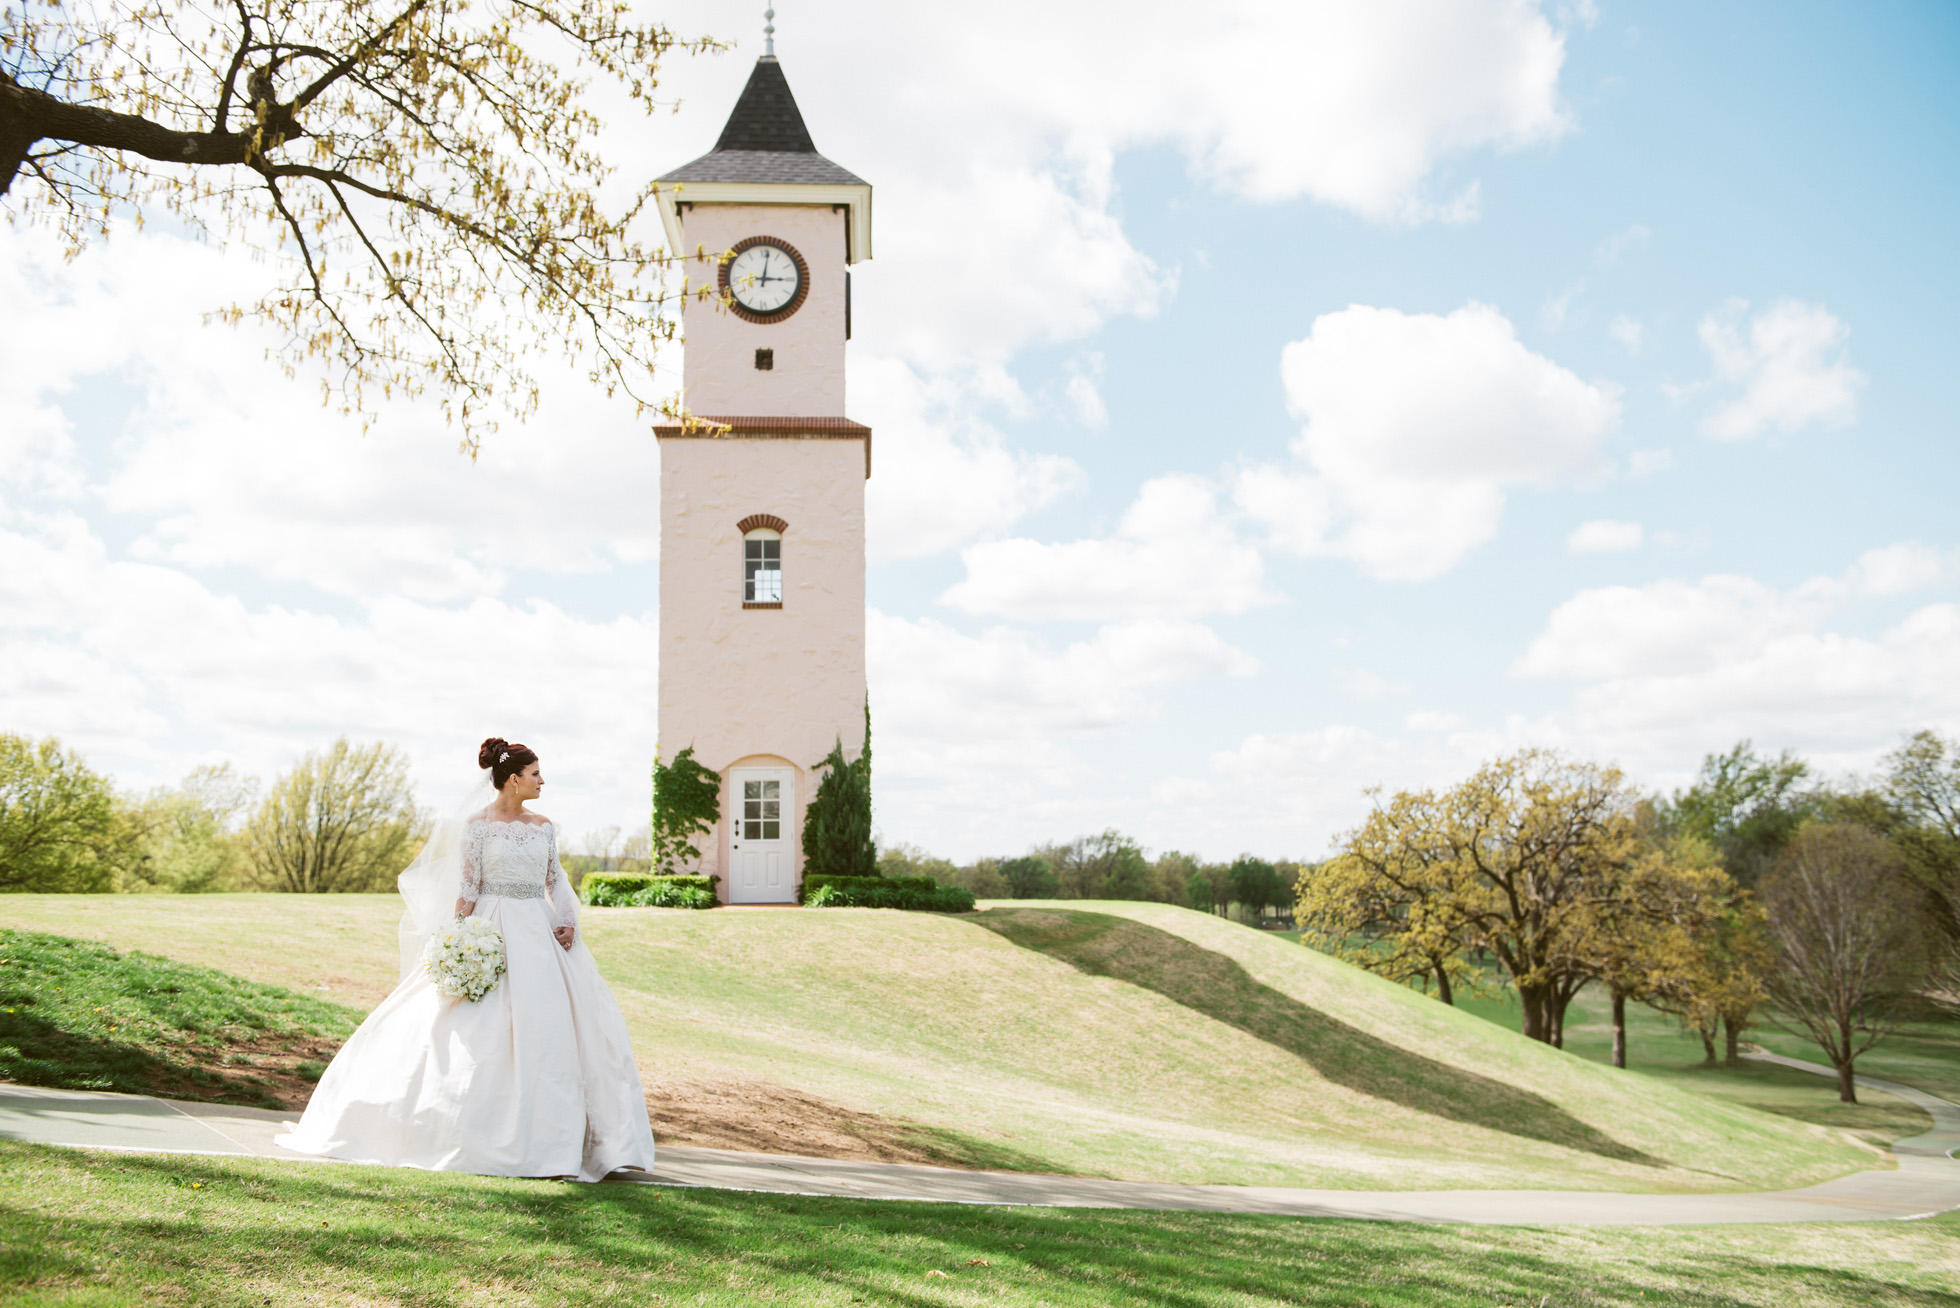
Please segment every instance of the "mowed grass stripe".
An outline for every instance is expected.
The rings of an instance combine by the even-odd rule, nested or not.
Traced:
[[[1836,1129],[1795,1121],[1558,1052],[1296,945],[1203,914],[1152,904],[1021,902],[960,918],[873,910],[587,911],[586,936],[627,1014],[646,1079],[683,1101],[690,1086],[793,1090],[805,1110],[879,1120],[941,1161],[1145,1180],[1345,1188],[1559,1188],[1682,1191],[1784,1189],[1882,1163],[1878,1152]],[[72,929],[202,962],[231,958],[249,978],[380,996],[393,982],[394,897],[323,897],[342,931],[371,941],[328,962],[308,943],[322,898],[206,896],[195,919],[172,909],[165,929],[145,914],[158,899],[7,896],[0,900],[0,921],[67,916]]]

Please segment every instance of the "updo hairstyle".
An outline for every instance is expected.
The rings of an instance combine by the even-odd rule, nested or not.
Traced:
[[[538,761],[538,755],[524,744],[512,744],[501,738],[492,737],[485,740],[479,748],[479,767],[491,769],[494,787],[500,792],[509,778],[520,773],[531,764]]]

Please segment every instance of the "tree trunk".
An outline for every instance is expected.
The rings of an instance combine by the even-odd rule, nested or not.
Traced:
[[[1439,989],[1438,997],[1444,1004],[1453,1006],[1453,992],[1448,975],[1446,965],[1440,961],[1435,964],[1434,969]]]
[[[1541,986],[1519,986],[1519,992],[1522,1014],[1522,1034],[1527,1038],[1551,1044],[1548,1020],[1548,988]]]
[[[1848,1059],[1836,1066],[1841,1103],[1854,1104],[1858,1102],[1856,1095],[1853,1061]]]
[[[1723,1022],[1726,1043],[1725,1061],[1728,1066],[1736,1066],[1739,1062],[1739,1039],[1740,1033],[1734,1015],[1725,1015]]]
[[[1712,1027],[1700,1026],[1697,1029],[1704,1047],[1705,1063],[1713,1065],[1716,1061],[1716,1053]]]
[[[1612,1023],[1613,1033],[1612,1064],[1615,1068],[1626,1069],[1626,995],[1616,990],[1612,994]]]

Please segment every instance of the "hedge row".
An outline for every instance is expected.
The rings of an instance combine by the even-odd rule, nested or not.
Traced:
[[[873,887],[914,891],[933,891],[936,887],[935,879],[928,876],[907,877],[853,876],[805,874],[802,889],[806,897],[827,886],[846,888]]]
[[[586,904],[597,907],[658,907],[708,909],[717,905],[714,883],[720,878],[711,876],[661,875],[638,873],[592,873],[585,877],[580,888],[581,897]]]
[[[914,911],[961,913],[974,911],[975,898],[971,892],[956,887],[938,888],[931,877],[896,878],[811,876],[806,878],[803,901],[807,907],[839,907],[884,908]]]

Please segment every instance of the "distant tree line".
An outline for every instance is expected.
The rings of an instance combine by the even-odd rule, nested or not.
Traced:
[[[404,752],[384,742],[356,744],[343,739],[306,755],[267,786],[225,764],[198,766],[176,785],[127,794],[56,739],[0,733],[0,892],[246,892],[353,893],[390,891],[428,833],[429,818],[416,804]],[[615,825],[567,842],[560,861],[575,880],[590,870],[645,871],[651,864],[648,833],[625,834]]]
[[[880,847],[877,870],[884,876],[933,876],[940,885],[959,886],[984,899],[1093,899],[1159,902],[1259,923],[1291,918],[1294,884],[1303,865],[1292,861],[1269,861],[1246,853],[1230,863],[1210,863],[1175,849],[1151,858],[1137,841],[1114,829],[1097,834],[1040,846],[1020,856],[985,857],[963,867],[904,843]]]
[[[1561,1046],[1567,1008],[1583,986],[1598,985],[1612,1002],[1615,1065],[1625,1066],[1626,1005],[1635,1001],[1675,1015],[1699,1034],[1711,1062],[1720,1038],[1733,1061],[1742,1034],[1763,1019],[1809,1035],[1838,1070],[1841,1099],[1854,1102],[1854,1061],[1916,1011],[1960,1008],[1960,743],[1923,731],[1886,756],[1875,780],[1829,785],[1793,754],[1765,758],[1747,741],[1706,759],[1694,784],[1669,796],[1642,795],[1614,769],[1532,749],[1492,761],[1455,787],[1380,795],[1366,820],[1338,840],[1335,856],[1299,873],[1296,910],[1311,943],[1367,969],[1424,988],[1449,1003],[1463,987],[1503,986],[1518,995],[1526,1036]]]

